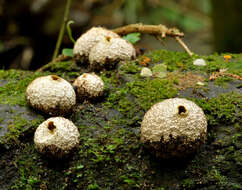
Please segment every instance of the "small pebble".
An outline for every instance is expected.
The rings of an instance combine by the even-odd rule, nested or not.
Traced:
[[[140,76],[141,75],[143,77],[151,77],[152,76],[152,72],[149,68],[145,67],[141,70]]]
[[[197,59],[193,61],[193,65],[200,66],[206,66],[206,63],[204,59]]]
[[[206,85],[202,82],[197,82],[196,85],[202,86]]]

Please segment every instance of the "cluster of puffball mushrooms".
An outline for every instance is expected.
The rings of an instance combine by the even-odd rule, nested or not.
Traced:
[[[80,62],[89,62],[91,70],[99,70],[105,68],[111,68],[116,63],[123,60],[130,60],[136,58],[136,51],[132,44],[126,40],[122,38],[117,34],[111,31],[101,27],[93,27],[81,36],[76,42],[74,46],[73,53],[76,60]]]
[[[77,127],[69,120],[61,117],[71,112],[76,103],[76,99],[91,98],[95,98],[101,96],[104,90],[104,82],[99,76],[93,73],[84,73],[76,79],[72,85],[61,77],[54,75],[50,75],[37,78],[29,84],[26,90],[26,100],[30,106],[47,114],[52,117],[48,119],[39,125],[35,132],[34,137],[35,148],[41,153],[56,158],[63,158],[70,154],[79,144],[80,135]],[[157,156],[162,158],[183,157],[195,152],[206,139],[207,127],[207,123],[206,118],[201,108],[194,103],[188,100],[179,98],[175,98],[165,100],[152,106],[145,115],[141,125],[141,140],[146,147]],[[108,64],[112,64],[121,60],[132,60],[135,56],[135,50],[132,44],[121,38],[116,34],[106,29],[94,27],[81,36],[77,41],[74,47],[74,56],[82,61],[87,61],[94,70],[105,68]],[[76,89],[76,93],[73,87],[73,85]]]
[[[35,133],[34,137],[34,141],[36,149],[41,153],[46,154],[52,157],[62,158],[66,156],[74,150],[79,144],[79,139],[80,135],[77,128],[73,123],[73,122],[60,116],[63,116],[71,112],[76,103],[76,97],[85,97],[94,98],[102,95],[104,88],[104,83],[101,78],[93,73],[84,73],[75,80],[72,86],[69,82],[58,76],[54,75],[50,75],[37,78],[29,84],[26,90],[26,99],[29,105],[34,108],[43,112],[51,116],[57,116],[59,117],[52,117],[40,124]],[[77,95],[75,92],[73,86],[74,86],[76,86]]]

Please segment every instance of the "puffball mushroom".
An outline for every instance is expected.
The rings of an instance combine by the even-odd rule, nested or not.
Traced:
[[[128,42],[128,41],[121,38],[114,38],[110,36],[106,36],[100,40],[91,50],[89,54],[89,58],[90,66],[93,70],[99,70],[104,68],[105,67],[113,67],[117,62],[126,60],[130,60],[136,57],[136,53],[135,49],[132,44]]]
[[[120,36],[110,30],[100,27],[93,27],[85,33],[79,37],[74,46],[73,53],[75,58],[80,61],[83,62],[88,60],[89,53],[93,46],[100,41],[103,37],[108,36],[112,37],[113,38],[119,38]]]
[[[74,90],[70,83],[65,80],[62,78],[55,75],[47,75],[49,76],[45,76],[37,78],[29,84],[26,90],[26,99],[29,105],[36,109],[46,113],[50,115],[56,116],[57,115],[64,115],[68,113],[73,107],[76,103],[76,95]]]
[[[82,99],[86,97],[89,98],[94,98],[102,95],[104,91],[104,83],[102,79],[100,77],[93,73],[85,73],[80,76],[74,81],[73,86],[75,86],[77,90],[77,97],[80,99]]]
[[[166,158],[176,157],[177,158],[181,157],[185,157],[195,152],[206,139],[207,129],[207,121],[202,109],[191,101],[185,99],[179,98],[171,98],[163,101],[152,106],[145,115],[142,122],[141,127],[141,140],[148,149],[155,153],[157,157]]]
[[[53,117],[48,119],[39,125],[35,132],[34,137],[34,142],[36,150],[41,153],[51,157],[62,158],[66,156],[71,153],[73,149],[79,145],[79,140],[80,136],[79,132],[77,128],[73,123],[73,122],[69,120],[62,117]]]

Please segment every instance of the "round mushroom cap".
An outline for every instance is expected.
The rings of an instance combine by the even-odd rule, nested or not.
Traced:
[[[136,57],[136,53],[135,49],[132,44],[128,42],[128,41],[121,38],[114,38],[110,36],[106,36],[95,45],[91,50],[89,56],[90,67],[94,70],[99,70],[105,68],[110,68],[114,66],[117,62],[121,61],[130,60]]]
[[[147,148],[151,150],[151,152],[155,153],[157,157],[165,158],[178,157],[185,157],[195,152],[206,139],[207,129],[207,121],[202,109],[193,102],[185,99],[179,98],[171,98],[163,101],[152,106],[145,115],[142,122],[141,127],[141,140]]]
[[[77,89],[77,96],[79,99],[88,98],[94,98],[102,95],[104,91],[104,83],[102,79],[100,77],[93,73],[84,73],[75,80],[73,84]]]
[[[94,27],[90,29],[85,33],[79,37],[74,46],[73,53],[74,53],[74,57],[76,57],[76,59],[82,62],[87,61],[88,59],[89,53],[92,47],[97,43],[105,36],[109,36],[115,38],[119,38],[120,36],[110,30],[100,27]]]
[[[77,128],[73,123],[73,122],[69,120],[62,117],[53,117],[48,119],[39,125],[35,132],[34,136],[34,140],[35,148],[41,153],[51,157],[62,158],[66,156],[71,153],[73,149],[77,147],[79,144],[79,140],[80,136],[79,132]]]
[[[29,84],[26,90],[26,98],[29,105],[36,109],[46,113],[54,116],[67,114],[73,107],[76,103],[76,95],[74,90],[70,83],[65,80],[62,78],[55,75],[47,75],[49,76],[45,76],[37,78]]]

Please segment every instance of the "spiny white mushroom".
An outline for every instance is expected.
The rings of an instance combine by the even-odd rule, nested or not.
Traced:
[[[93,73],[85,73],[80,76],[74,81],[73,86],[75,86],[77,90],[77,96],[79,99],[88,98],[94,98],[102,95],[104,90],[104,83],[102,79],[100,77]]]
[[[201,144],[205,142],[207,130],[207,121],[205,116],[201,108],[191,101],[184,99],[178,98],[174,98],[165,100],[152,106],[145,115],[142,122],[141,127],[141,140],[144,144],[147,147],[159,157],[165,158],[176,157],[184,157],[194,152],[198,149]]]
[[[115,33],[110,30],[100,27],[93,27],[85,33],[79,37],[74,46],[73,53],[74,53],[74,57],[81,62],[87,61],[88,59],[89,53],[93,46],[100,41],[103,37],[108,36],[115,38],[119,38],[119,35]]]
[[[62,117],[53,117],[48,119],[39,125],[35,132],[34,137],[34,141],[35,147],[40,153],[45,154],[52,157],[61,158],[67,156],[73,149],[79,145],[79,140],[80,136],[79,132],[77,128],[73,123],[73,122],[69,120]]]
[[[108,68],[112,67],[118,62],[124,60],[130,60],[136,57],[136,53],[135,49],[132,44],[125,40],[121,38],[114,38],[110,36],[106,36],[95,45],[91,50],[89,56],[90,67],[95,70],[99,70],[105,68],[103,67],[108,67]]]
[[[47,75],[49,76],[45,76],[37,78],[29,84],[26,90],[26,99],[29,105],[36,109],[46,113],[50,115],[64,115],[68,113],[73,107],[76,103],[76,95],[74,90],[70,83],[63,79],[55,75]]]

